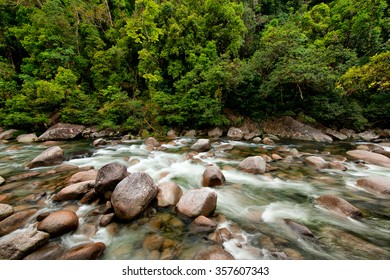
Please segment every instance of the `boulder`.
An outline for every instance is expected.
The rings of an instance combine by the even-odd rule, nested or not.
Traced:
[[[321,169],[325,169],[329,167],[328,163],[322,158],[318,156],[310,156],[305,159],[305,162],[311,166],[312,166],[316,169],[320,170]]]
[[[12,215],[14,211],[13,207],[11,205],[5,204],[0,203],[0,221],[1,221],[6,218]]]
[[[29,209],[31,210],[26,210],[15,213],[0,221],[0,237],[6,235],[19,228],[25,225],[28,219],[38,211],[34,209]]]
[[[39,231],[35,229],[30,229],[28,230],[9,235],[1,239],[0,240],[0,259],[9,259],[13,260],[22,259],[32,252],[43,246],[48,243],[49,239],[49,234]]]
[[[380,137],[378,136],[380,135],[376,135],[375,133],[368,131],[364,131],[366,132],[359,133],[358,136],[363,140],[369,142],[374,140]]]
[[[273,140],[268,137],[265,137],[262,141],[263,144],[268,145],[274,145],[275,143]]]
[[[210,138],[217,139],[221,137],[223,133],[221,129],[218,127],[217,127],[213,129],[209,131],[208,130],[208,135]]]
[[[186,132],[185,132],[184,136],[187,137],[195,137],[197,135],[196,130],[190,130]]]
[[[36,141],[38,137],[34,134],[23,134],[21,135],[20,135],[16,138],[17,142],[22,143],[31,143]]]
[[[9,129],[11,130],[7,130],[0,133],[0,140],[8,140],[13,138],[16,131],[17,133],[17,130],[15,129]]]
[[[205,152],[211,149],[211,143],[209,139],[199,139],[191,146],[191,150],[192,149],[198,152]]]
[[[342,171],[346,171],[348,169],[342,162],[338,161],[333,161],[335,162],[329,162],[328,165],[330,169],[340,170]]]
[[[127,167],[121,164],[117,163],[110,163],[105,165],[98,171],[95,184],[95,189],[96,193],[100,193],[102,194],[108,191],[112,191],[118,183],[124,179],[129,173],[127,171]]]
[[[243,139],[244,134],[241,130],[241,129],[233,127],[232,127],[228,130],[227,137],[232,140],[239,141]]]
[[[150,176],[145,173],[135,173],[128,176],[119,183],[114,190],[112,194],[111,201],[116,215],[119,219],[124,220],[130,220],[135,217],[143,211],[144,211],[151,201],[156,197],[158,190],[153,180]]]
[[[197,254],[198,255],[194,258],[197,260],[234,260],[234,258],[230,253],[223,249],[223,247],[219,245],[213,245],[215,246],[211,246]]]
[[[256,137],[251,140],[255,143],[261,143],[262,141],[261,137]]]
[[[97,170],[91,169],[92,170],[82,171],[78,172],[72,175],[73,176],[69,179],[69,183],[73,184],[76,183],[93,180],[97,180],[96,179],[98,172]]]
[[[62,245],[58,243],[52,242],[47,244],[30,254],[25,257],[24,260],[53,260],[57,259],[59,255],[61,255],[64,249]]]
[[[28,168],[33,168],[45,166],[49,166],[58,165],[62,163],[64,159],[64,151],[58,146],[54,146],[49,148],[43,152],[35,158],[28,164],[27,165]]]
[[[157,206],[162,207],[175,206],[181,197],[183,193],[182,190],[176,183],[172,182],[164,182],[166,183],[162,183],[157,186],[158,190],[157,197]]]
[[[362,214],[360,210],[354,206],[344,199],[333,195],[323,195],[317,198],[317,202],[319,205],[331,210],[335,211],[341,214],[354,218],[362,217]]]
[[[329,143],[333,141],[331,137],[312,127],[308,125],[302,123],[290,117],[286,116],[274,121],[270,121],[265,124],[264,128],[264,132],[275,135],[282,138],[310,141]]]
[[[114,219],[115,215],[115,213],[108,213],[110,214],[106,214],[102,216],[99,222],[99,226],[104,227],[105,227],[109,224],[110,224],[113,219]]]
[[[364,178],[357,180],[357,185],[369,191],[379,195],[390,196],[390,181],[389,177],[381,176],[369,176],[371,177]]]
[[[53,201],[59,201],[72,200],[79,199],[83,196],[90,190],[94,187],[95,182],[94,180],[90,180],[90,181],[81,182],[70,185],[62,189],[53,197]]]
[[[102,138],[97,138],[99,139],[94,140],[92,144],[94,147],[102,146],[107,145],[107,141],[106,140]]]
[[[38,223],[37,228],[39,231],[43,231],[49,233],[51,238],[59,236],[77,229],[79,224],[78,220],[78,216],[72,211],[68,210],[60,210],[51,213],[41,221]]]
[[[202,176],[202,185],[205,187],[211,187],[220,186],[224,184],[226,180],[225,177],[222,172],[218,166],[212,165],[214,166],[208,166],[204,172]]]
[[[164,242],[165,239],[161,236],[157,234],[150,234],[146,236],[143,242],[143,248],[148,251],[150,252],[156,250],[160,251],[163,246]]]
[[[176,139],[177,137],[177,132],[174,130],[172,129],[168,131],[167,134],[167,138],[170,139]]]
[[[77,125],[61,123],[57,123],[57,124],[51,127],[42,134],[42,135],[38,137],[37,141],[59,140],[67,140],[72,139],[79,135],[83,131],[85,127],[81,125]]]
[[[144,143],[147,146],[155,147],[159,147],[161,145],[154,137],[150,137],[146,139]]]
[[[244,172],[256,174],[260,174],[265,172],[266,168],[266,163],[262,156],[252,156],[250,157],[249,157],[240,162],[239,166],[238,164],[238,169],[243,170]]]
[[[380,154],[362,150],[352,150],[347,152],[347,155],[351,156],[353,158],[366,161],[367,162],[372,164],[381,166],[386,167],[390,167],[390,158]]]
[[[204,188],[200,189],[194,189],[190,190],[183,195],[176,206],[177,210],[181,213],[188,217],[193,218],[201,215],[206,216],[210,215],[215,210],[217,202],[217,193],[208,188]]]
[[[334,139],[343,141],[348,139],[348,136],[342,133],[332,129],[328,128],[325,131],[326,134],[330,136]]]
[[[59,257],[56,259],[61,260],[95,260],[102,256],[106,247],[104,243],[100,242],[95,242],[97,243],[89,243],[80,245],[70,249],[65,252]]]
[[[194,234],[202,232],[209,232],[214,231],[217,227],[219,225],[210,219],[202,215],[195,218],[195,219],[189,226],[190,231]]]

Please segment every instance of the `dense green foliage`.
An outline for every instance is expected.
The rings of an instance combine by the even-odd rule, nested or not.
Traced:
[[[41,129],[57,121],[76,123],[132,132],[163,131],[166,127],[183,128],[198,128],[230,124],[225,112],[234,112],[256,120],[289,114],[306,121],[362,129],[372,125],[386,126],[390,121],[390,26],[389,7],[385,0],[284,1],[280,0],[246,0],[242,1],[224,0],[85,0],[0,0],[0,126],[28,129]]]

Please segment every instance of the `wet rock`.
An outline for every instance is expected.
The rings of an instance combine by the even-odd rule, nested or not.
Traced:
[[[14,210],[12,206],[7,204],[4,204],[0,203],[0,221],[1,221],[6,218],[10,216],[14,213]]]
[[[192,149],[198,152],[205,152],[211,149],[211,143],[209,139],[199,139],[191,146],[191,150]]]
[[[157,147],[161,146],[161,145],[154,137],[150,137],[146,139],[144,143],[146,146]]]
[[[289,219],[284,219],[285,224],[289,226],[293,231],[301,235],[314,238],[314,236],[313,234],[306,226],[299,223],[293,221]]]
[[[13,138],[15,133],[18,131],[15,129],[9,129],[11,130],[7,130],[0,133],[0,140],[8,140]]]
[[[143,248],[148,251],[150,251],[150,252],[155,250],[160,251],[164,243],[164,239],[162,236],[155,234],[150,234],[145,237],[143,244]]]
[[[222,151],[231,150],[235,147],[232,144],[228,143],[223,143],[225,144],[222,144],[217,147],[217,151]]]
[[[22,259],[32,252],[43,246],[48,243],[49,239],[49,234],[39,231],[35,229],[30,229],[25,231],[16,233],[17,234],[11,234],[5,237],[0,239],[0,260],[3,259],[19,260]]]
[[[363,140],[369,142],[374,140],[380,137],[373,132],[369,131],[364,131],[366,132],[359,133],[358,136]]]
[[[342,133],[332,129],[328,128],[325,131],[326,134],[330,136],[334,139],[344,141],[342,140],[347,140],[348,138],[348,136]]]
[[[67,140],[72,139],[79,135],[83,131],[85,127],[81,125],[77,125],[61,123],[57,123],[57,124],[51,127],[42,134],[42,135],[38,137],[37,141],[59,140]]]
[[[363,160],[369,163],[385,167],[390,167],[390,158],[386,157],[386,156],[368,151],[360,150],[352,150],[347,152],[347,154],[355,159]]]
[[[121,164],[117,163],[110,163],[105,165],[98,171],[95,183],[95,189],[96,193],[98,193],[102,194],[108,191],[110,191],[114,190],[115,186],[125,178],[129,174],[127,171],[127,167]]]
[[[225,177],[222,172],[218,166],[212,165],[214,166],[208,166],[204,172],[202,176],[202,186],[207,187],[211,187],[220,186],[224,184],[226,180]]]
[[[217,226],[217,223],[216,223],[210,219],[202,215],[200,216],[198,216],[189,226],[191,233],[210,232],[215,230]]]
[[[389,177],[381,176],[370,176],[368,177],[357,180],[357,185],[367,190],[379,195],[390,196],[390,181]]]
[[[208,240],[212,241],[218,244],[222,244],[223,242],[223,241],[219,232],[220,231],[215,231],[211,233],[208,236]]]
[[[228,130],[227,137],[232,140],[239,141],[243,139],[244,134],[241,130],[241,129],[233,127],[232,127]]]
[[[181,197],[183,193],[182,190],[176,183],[172,182],[164,182],[166,183],[162,183],[157,186],[158,190],[157,197],[157,206],[162,207],[175,206]]]
[[[273,140],[268,137],[265,137],[262,141],[263,144],[268,145],[274,145],[275,143]]]
[[[238,165],[238,169],[243,170],[244,172],[256,174],[260,174],[265,172],[266,168],[266,163],[264,159],[260,156],[252,156],[245,159]]]
[[[360,210],[354,206],[344,199],[333,195],[323,195],[317,198],[317,202],[319,205],[347,216],[349,216],[353,218],[362,217],[362,214]]]
[[[36,141],[38,137],[34,134],[23,134],[21,135],[20,135],[16,138],[17,142],[22,143],[31,143]]]
[[[312,127],[308,125],[302,123],[290,117],[286,116],[274,121],[270,121],[266,123],[263,129],[265,133],[273,134],[279,137],[300,140],[320,142],[330,143],[333,141],[331,137]]]
[[[276,161],[283,160],[283,159],[280,155],[273,153],[271,156],[274,161]]]
[[[194,258],[197,260],[234,260],[234,257],[228,252],[221,247],[223,246],[217,245],[213,245],[215,246],[211,246],[197,254],[198,255]]]
[[[38,211],[34,209],[29,209],[31,210],[25,210],[15,213],[0,221],[0,237],[6,235],[19,228],[26,224],[27,220]]]
[[[191,218],[196,217],[201,215],[206,216],[210,215],[214,211],[216,207],[217,199],[217,193],[208,188],[203,188],[201,189],[192,189],[186,192],[180,199],[176,207],[178,211],[187,216]]]
[[[90,190],[94,187],[95,182],[94,180],[90,180],[90,181],[81,182],[70,185],[64,188],[60,191],[53,197],[53,201],[61,201],[78,199],[82,197],[84,195]]]
[[[75,247],[68,250],[59,257],[56,259],[61,260],[95,260],[102,256],[106,247],[104,243],[100,242],[95,242],[97,243],[89,243],[80,245]]]
[[[0,177],[0,186],[5,183],[5,179],[1,176]]]
[[[61,210],[54,212],[50,213],[48,216],[38,223],[37,228],[38,230],[43,231],[49,233],[51,238],[56,237],[69,232],[73,231],[77,229],[79,224],[78,220],[78,216],[72,211],[68,210]]]
[[[102,216],[99,222],[99,225],[102,227],[106,227],[113,219],[115,215],[115,213],[108,213],[110,214],[106,214]]]
[[[64,151],[58,146],[54,146],[49,148],[43,152],[35,158],[28,164],[27,163],[27,167],[31,169],[32,168],[44,166],[49,166],[58,165],[62,163],[64,159]]]
[[[98,171],[97,171],[93,169],[90,170],[78,172],[72,175],[73,176],[69,179],[69,183],[73,184],[76,183],[88,181],[92,180],[96,180],[98,172]]]
[[[116,187],[112,194],[111,201],[114,208],[115,213],[117,217],[123,220],[129,220],[133,218],[139,214],[144,211],[151,201],[156,197],[158,190],[152,179],[148,174],[144,173],[135,173],[130,175],[121,181]]]
[[[93,202],[94,200],[98,198],[98,194],[96,193],[94,189],[90,189],[88,192],[83,195],[79,202],[82,204],[89,204]]]
[[[247,141],[251,140],[259,135],[260,134],[253,132],[248,133],[250,132],[246,133],[244,133],[244,139]]]
[[[305,159],[305,162],[317,169],[324,169],[328,168],[328,163],[322,158],[318,156],[310,156]]]
[[[24,260],[54,260],[56,259],[63,253],[64,249],[62,245],[58,243],[52,242],[47,244],[30,254],[25,257]]]
[[[262,141],[263,140],[259,137],[256,137],[251,140],[255,143],[261,143]]]
[[[31,178],[37,177],[43,173],[36,171],[31,171],[33,172],[28,172],[12,176],[8,178],[7,179],[7,183],[17,182],[25,180]]]
[[[218,127],[217,127],[213,129],[209,131],[208,130],[208,135],[210,138],[217,139],[221,137],[223,133],[221,129]]]
[[[345,171],[348,169],[342,162],[336,161],[334,162],[329,162],[328,165],[329,168],[332,169],[338,170]]]
[[[102,146],[107,145],[107,141],[105,139],[101,138],[94,140],[92,144],[94,147]]]

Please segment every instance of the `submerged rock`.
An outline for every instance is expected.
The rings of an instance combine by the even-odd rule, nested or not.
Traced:
[[[85,127],[81,125],[77,125],[61,123],[57,123],[57,124],[51,127],[47,130],[40,136],[38,137],[37,141],[59,140],[65,140],[72,139],[79,135],[83,131]]]
[[[29,209],[31,210],[26,210],[15,213],[0,221],[0,237],[6,235],[19,228],[23,226],[31,216],[35,214],[38,211],[35,209]]]
[[[89,243],[80,245],[70,249],[65,252],[59,257],[56,259],[61,260],[95,260],[102,256],[106,247],[104,243],[100,242],[95,242],[97,243]]]
[[[105,165],[98,171],[96,178],[95,187],[96,194],[97,193],[98,193],[102,194],[108,191],[110,191],[114,190],[115,186],[130,174],[127,171],[127,167],[121,164],[117,163],[110,163]]]
[[[357,185],[367,190],[379,195],[390,196],[390,179],[389,177],[381,176],[370,176],[368,177],[357,180]]]
[[[25,231],[16,233],[17,234],[11,234],[1,239],[0,240],[0,259],[20,260],[32,252],[43,246],[48,243],[49,239],[49,234],[35,229],[30,229]]]
[[[259,174],[264,173],[266,169],[266,163],[264,159],[260,156],[252,156],[243,160],[238,166],[238,168],[248,173]]]
[[[314,238],[314,235],[306,226],[299,223],[293,221],[289,219],[284,219],[285,224],[289,226],[294,232],[296,232],[301,235]]]
[[[183,195],[176,206],[177,210],[188,217],[193,218],[201,215],[206,216],[210,215],[214,211],[216,207],[217,199],[217,193],[208,188],[204,188],[200,189],[194,189],[190,190]]]
[[[6,218],[12,215],[14,211],[13,207],[11,205],[5,204],[0,203],[0,221],[1,221]]]
[[[52,242],[47,244],[30,254],[25,257],[24,260],[54,260],[56,259],[63,253],[64,249],[62,245],[58,243],[54,242]]]
[[[43,231],[49,233],[51,238],[56,237],[69,232],[73,231],[77,229],[79,224],[78,217],[73,211],[67,210],[60,210],[51,213],[41,221],[38,223],[37,228],[38,230]]]
[[[213,245],[215,246],[211,246],[197,254],[198,255],[194,258],[197,260],[234,260],[234,257],[230,253],[223,249],[223,247],[219,245]]]
[[[354,206],[344,199],[333,195],[323,195],[317,198],[317,202],[319,205],[347,216],[349,216],[353,218],[362,217],[362,214],[360,210]]]
[[[214,165],[212,166],[208,166],[204,172],[202,176],[202,185],[205,187],[211,187],[220,186],[224,184],[226,180],[225,177],[219,167]]]
[[[45,166],[49,166],[58,165],[62,163],[64,159],[64,151],[58,146],[54,146],[49,148],[43,152],[35,158],[28,164],[27,165],[28,168],[33,168]]]
[[[118,218],[124,220],[129,220],[133,218],[139,214],[144,211],[151,201],[156,197],[158,190],[152,178],[148,174],[144,173],[135,173],[130,175],[121,181],[116,187],[112,194],[111,201],[114,208],[115,213]]]

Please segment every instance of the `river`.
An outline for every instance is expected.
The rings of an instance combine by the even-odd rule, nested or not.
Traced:
[[[190,147],[197,139],[185,137],[167,141],[159,149],[149,150],[142,140],[130,140],[93,148],[91,141],[81,140],[57,143],[65,152],[66,161],[62,165],[75,165],[79,167],[92,167],[97,170],[108,163],[118,162],[127,166],[130,173],[145,172],[151,176],[156,184],[172,181],[177,183],[184,191],[201,186],[202,175],[208,164],[218,165],[226,178],[226,183],[222,186],[214,188],[218,195],[217,206],[213,219],[217,221],[219,229],[226,229],[227,235],[223,240],[223,247],[237,259],[390,259],[390,199],[377,196],[358,187],[355,180],[372,175],[390,176],[390,169],[370,164],[359,164],[346,156],[346,151],[368,143],[358,142],[337,142],[330,144],[281,140],[272,145],[257,144],[250,142],[223,139],[213,140],[211,151],[193,155]],[[151,206],[140,218],[127,223],[115,222],[106,227],[99,227],[96,216],[98,210],[105,206],[96,202],[88,205],[81,205],[78,201],[52,202],[53,195],[64,187],[64,178],[56,173],[51,174],[52,166],[32,169],[40,174],[0,186],[0,202],[10,204],[16,209],[36,208],[38,212],[34,215],[58,209],[73,209],[79,217],[80,226],[76,232],[69,233],[52,240],[67,248],[90,241],[105,243],[106,247],[102,259],[194,259],[198,252],[214,244],[209,233],[195,233],[188,229],[191,220],[177,214],[173,208],[161,209]],[[12,142],[0,145],[0,175],[6,179],[13,176],[32,172],[24,168],[26,164],[47,148],[39,143],[24,145]],[[325,194],[335,195],[343,198],[362,211],[364,217],[357,219],[343,216],[317,205],[316,198]],[[246,173],[237,169],[238,164],[247,156],[279,154],[283,159],[269,162],[270,171],[257,175]],[[304,158],[310,155],[320,156],[328,161],[343,160],[346,171],[334,169],[317,170],[305,163]],[[162,236],[167,244],[171,242],[170,251],[151,252],[145,249],[145,237],[152,234]],[[290,220],[305,226],[313,233],[314,237],[300,235],[287,224]],[[36,220],[32,219],[25,227],[33,227]],[[390,150],[388,146],[383,145],[383,149]]]

